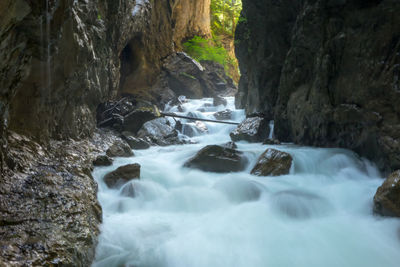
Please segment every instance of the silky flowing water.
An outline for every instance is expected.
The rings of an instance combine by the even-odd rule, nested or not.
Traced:
[[[221,144],[230,141],[229,133],[236,126],[206,123],[209,133],[193,137],[197,144],[157,147],[135,151],[136,156],[129,158],[117,158],[112,166],[96,168],[93,173],[99,185],[98,197],[103,209],[103,220],[94,266],[177,267],[288,267],[296,266],[315,267],[391,267],[400,266],[399,219],[376,217],[372,212],[372,202],[374,194],[383,181],[375,167],[350,151],[341,149],[325,149],[285,145],[275,146],[237,142],[238,149],[244,152],[250,163],[245,171],[237,173],[219,174],[184,168],[182,164],[207,144]],[[257,177],[249,174],[259,155],[270,147],[290,153],[294,159],[290,174],[278,177]],[[133,182],[135,198],[122,195],[121,190],[107,189],[102,176],[118,167],[130,163],[139,163],[141,167],[141,179]],[[212,113],[226,108],[211,106],[212,99],[190,100],[183,105],[184,112],[178,112],[176,106],[168,109],[173,112],[213,119]],[[233,98],[227,98],[229,109],[233,110],[233,121],[244,120],[244,111],[234,109]]]

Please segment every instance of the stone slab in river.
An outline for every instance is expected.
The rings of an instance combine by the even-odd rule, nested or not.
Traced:
[[[272,149],[267,149],[259,158],[257,163],[252,170],[251,174],[259,176],[278,176],[282,175],[289,174],[290,169],[292,162],[292,158],[290,154],[278,150]]]
[[[223,173],[243,171],[246,167],[248,162],[247,158],[240,151],[222,146],[216,145],[210,145],[203,148],[192,158],[185,163],[184,167],[199,169],[204,171],[211,172]]]
[[[115,170],[105,175],[104,180],[108,187],[113,188],[119,187],[120,186],[131,180],[140,178],[140,165],[136,163],[135,164],[131,164],[123,166],[120,167]]]

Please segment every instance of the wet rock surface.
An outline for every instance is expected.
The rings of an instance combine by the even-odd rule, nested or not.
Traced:
[[[231,120],[232,118],[232,111],[230,109],[226,109],[226,110],[214,113],[213,117],[214,116],[217,120]]]
[[[381,215],[386,216],[391,216],[400,217],[400,170],[392,173],[384,182],[381,187],[379,187],[374,197],[374,212]]]
[[[268,137],[270,129],[269,130],[269,125],[265,119],[260,117],[250,117],[241,122],[235,130],[230,133],[230,136],[233,141],[239,141],[258,142],[262,142]]]
[[[130,164],[128,165],[122,166],[111,172],[105,175],[104,180],[108,187],[112,188],[116,188],[121,186],[126,183],[134,179],[139,179],[140,177],[140,165],[138,164]]]
[[[400,86],[399,82],[400,16],[396,16],[400,11],[400,3],[396,1],[318,1],[263,0],[258,1],[244,0],[242,16],[236,32],[236,50],[242,75],[237,96],[237,106],[245,108],[247,113],[262,112],[269,119],[275,119],[275,137],[284,142],[293,142],[305,145],[348,148],[376,162],[383,171],[390,172],[400,168]],[[393,16],[393,20],[386,19]]]
[[[132,136],[130,136],[125,139],[126,141],[132,149],[138,150],[142,150],[150,148],[150,144],[142,138],[136,138]]]
[[[108,148],[117,139],[112,132],[97,131],[90,140],[72,141],[52,141],[48,147],[35,142],[25,136],[10,132],[8,139],[10,147],[8,156],[13,167],[0,175],[0,266],[89,266],[94,256],[94,250],[99,232],[99,225],[102,219],[102,211],[97,199],[97,184],[91,176],[92,162]]]
[[[177,144],[182,144],[183,142],[179,139],[177,130],[170,126],[168,122],[165,118],[159,118],[145,123],[139,131],[137,136],[140,138],[149,138],[155,145],[165,146]]]
[[[124,141],[122,140],[117,140],[110,146],[106,152],[106,155],[109,157],[129,157],[134,156],[134,152],[133,154],[131,147]]]
[[[222,145],[222,146],[226,148],[233,149],[237,149],[237,145],[233,142],[228,142]]]
[[[93,161],[93,165],[96,166],[108,166],[112,165],[113,161],[109,156],[105,155],[100,155]]]
[[[278,176],[288,174],[290,170],[291,166],[293,160],[290,154],[278,150],[272,149],[267,149],[259,158],[256,164],[252,170],[251,169],[251,174],[259,176]]]
[[[229,148],[217,145],[210,145],[203,148],[192,158],[187,161],[184,165],[184,167],[198,169],[209,172],[215,172],[222,173],[243,171],[246,167],[248,163],[247,159],[242,152]]]

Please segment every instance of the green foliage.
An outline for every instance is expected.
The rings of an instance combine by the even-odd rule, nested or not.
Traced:
[[[227,35],[234,36],[235,29],[239,19],[242,6],[242,0],[211,0],[211,28],[214,36],[223,35]]]
[[[213,40],[208,40],[198,36],[197,36],[183,44],[185,52],[198,61],[208,60],[218,62],[226,68],[228,64],[229,64],[231,60],[225,48],[220,45],[216,44]]]

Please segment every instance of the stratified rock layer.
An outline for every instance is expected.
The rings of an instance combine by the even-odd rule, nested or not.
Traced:
[[[237,96],[237,105],[246,109],[248,113],[261,112],[269,119],[275,119],[275,136],[282,141],[291,141],[307,145],[343,147],[351,149],[376,162],[380,168],[388,171],[400,168],[400,15],[400,1],[367,1],[351,0],[339,1],[243,0],[243,12],[236,34],[236,49],[242,75]]]

